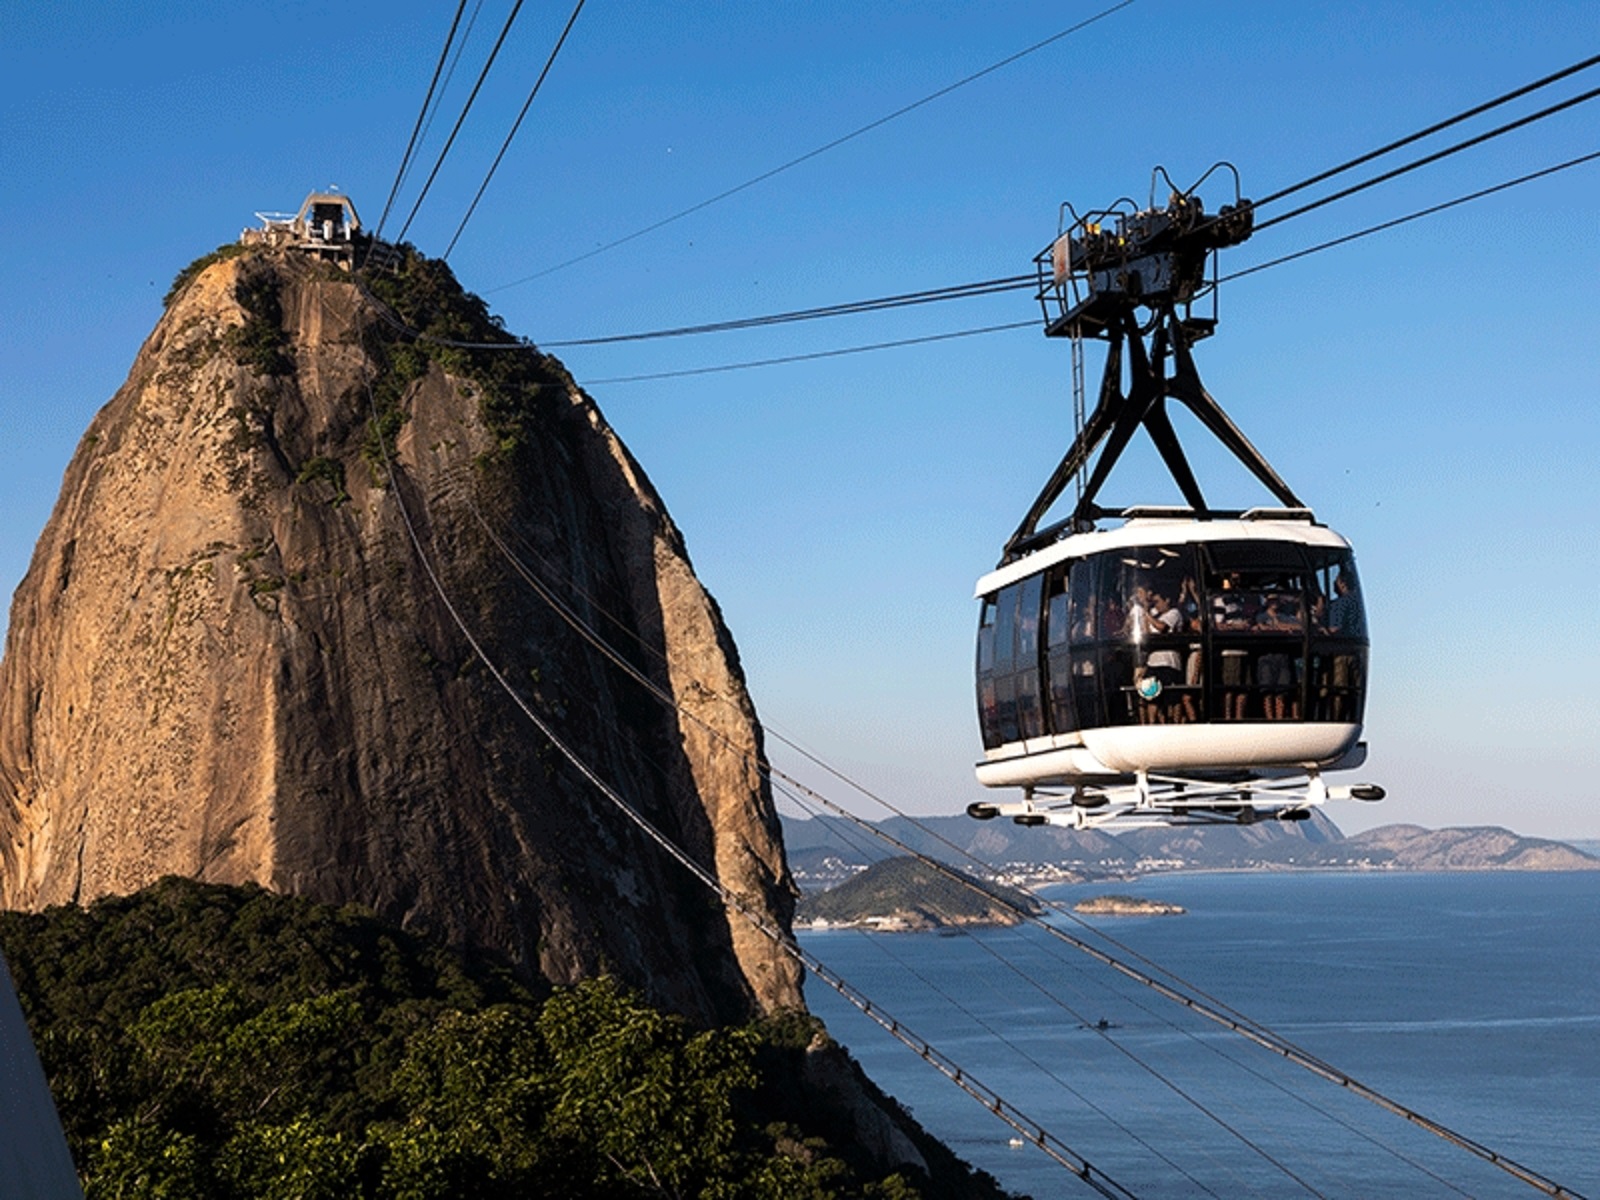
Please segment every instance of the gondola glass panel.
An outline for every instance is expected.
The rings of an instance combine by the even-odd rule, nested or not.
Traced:
[[[1099,628],[1095,602],[1098,556],[1069,561],[1068,569],[1070,667],[1072,672],[1072,687],[1077,728],[1094,728],[1105,724],[1103,696],[1099,684],[1098,658]]]
[[[1219,722],[1301,720],[1304,710],[1307,566],[1302,547],[1294,544],[1265,542],[1214,542],[1204,546],[1206,589],[1209,599],[1214,686],[1210,698],[1211,719]]]
[[[1200,680],[1204,675],[1198,657],[1202,644],[1198,636],[1199,603],[1192,546],[1176,545],[1139,547],[1102,553],[1099,560],[1094,619],[1101,631],[1098,665],[1103,688],[1103,725],[1189,723],[1202,719]]]
[[[996,596],[987,596],[982,601],[976,659],[977,695],[982,742],[987,750],[1003,744],[1000,737],[998,703],[994,677],[994,660],[997,613]]]
[[[1015,636],[1014,674],[1018,728],[1021,738],[1030,739],[1042,736],[1044,729],[1040,682],[1040,630],[1043,575],[1032,575],[1017,585],[1017,612]]]
[[[1308,607],[1310,612],[1310,664],[1307,705],[1307,720],[1358,723],[1362,722],[1366,684],[1367,637],[1365,613],[1353,557],[1347,549],[1307,547],[1307,554],[1311,567]]]
[[[985,748],[1077,731],[1125,726],[1257,722],[1362,722],[1367,652],[1365,617],[1353,558],[1348,548],[1255,539],[1179,542],[1109,550],[1054,564],[983,598],[977,652],[978,704]]]
[[[1050,569],[1045,578],[1045,630],[1047,683],[1049,698],[1049,722],[1051,733],[1064,733],[1076,730],[1077,724],[1074,704],[1072,663],[1070,645],[1071,623],[1069,612],[1068,564],[1061,564]]]

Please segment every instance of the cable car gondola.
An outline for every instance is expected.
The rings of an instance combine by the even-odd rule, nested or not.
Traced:
[[[1022,802],[969,805],[972,817],[1008,816],[1025,825],[1180,824],[1303,819],[1327,798],[1381,799],[1376,784],[1328,788],[1322,773],[1360,766],[1368,650],[1364,605],[1352,550],[1345,538],[1318,522],[1201,386],[1189,347],[1215,329],[1215,280],[1206,271],[1217,250],[1249,237],[1252,209],[1237,196],[1235,203],[1208,217],[1195,191],[1173,191],[1166,207],[1133,211],[1130,202],[1074,219],[1037,259],[1048,335],[1073,339],[1075,380],[1081,381],[1082,340],[1105,339],[1108,349],[1097,408],[1080,422],[1076,440],[1004,549],[1001,565],[978,581],[977,694],[985,756],[976,775],[988,787],[1021,787]],[[1277,499],[1278,506],[1226,511],[1209,508],[1167,416],[1167,399],[1182,402]],[[1102,508],[1095,500],[1113,465],[1138,427],[1146,429],[1187,503],[1177,507]],[[1080,495],[1069,518],[1041,531],[1038,522],[1074,479]],[[1195,316],[1195,301],[1211,296],[1212,316]],[[1088,459],[1105,442],[1092,471]]]

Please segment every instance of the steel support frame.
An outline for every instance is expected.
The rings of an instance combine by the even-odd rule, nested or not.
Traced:
[[[1038,522],[1101,448],[1067,525],[1073,532],[1091,529],[1097,517],[1109,514],[1096,503],[1097,494],[1140,426],[1146,430],[1189,507],[1204,520],[1211,512],[1166,411],[1168,398],[1180,402],[1286,507],[1303,508],[1301,501],[1201,384],[1191,350],[1193,335],[1171,303],[1156,309],[1154,320],[1141,329],[1132,306],[1115,315],[1099,335],[1107,341],[1108,348],[1096,407],[1006,545],[1002,562],[1011,561],[1038,543]],[[1123,383],[1123,357],[1128,363],[1128,386]]]

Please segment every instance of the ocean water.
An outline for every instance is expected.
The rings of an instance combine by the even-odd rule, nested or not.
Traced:
[[[1112,892],[1172,901],[1188,910],[1184,916],[1097,918],[1085,923],[1121,943],[1121,950],[1064,917],[1053,920],[1129,961],[1140,954],[1389,1098],[1584,1196],[1600,1197],[1600,873],[1508,873],[1179,874],[1111,885],[1064,886],[1043,893],[1059,902]],[[1141,1197],[1324,1195],[1337,1197],[1536,1196],[1541,1192],[1424,1130],[1201,1018],[1031,927],[958,935],[806,932],[801,943],[872,1000],[1130,1192]],[[1041,1197],[1095,1194],[1036,1148],[1010,1146],[1013,1131],[814,979],[808,1002],[877,1082],[960,1154],[1016,1191]]]

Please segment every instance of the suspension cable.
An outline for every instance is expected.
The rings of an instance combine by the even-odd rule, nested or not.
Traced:
[[[660,701],[750,762],[758,773],[804,811],[819,817],[826,810],[809,799],[810,791],[770,764],[731,741],[722,731],[699,716],[681,708],[671,695],[644,676],[563,600],[554,594],[491,526],[479,507],[469,498],[468,502],[480,527],[518,574],[575,632]],[[1315,1112],[1457,1194],[1466,1193],[1422,1163],[1212,1045],[1204,1044],[1206,1049]],[[929,828],[842,773],[770,724],[763,724],[767,733],[871,800],[889,810],[976,867],[993,871],[992,866]],[[1110,944],[1133,959],[1152,968],[1242,1022],[1251,1023],[1251,1019],[1123,943],[1084,921],[1073,910],[1021,887],[1016,889]],[[565,583],[590,603],[596,612],[629,636],[641,649],[665,663],[666,658],[569,578]],[[1084,1025],[1087,1019],[1014,964],[981,943],[977,943],[1047,999]],[[1174,1086],[1164,1076],[1111,1038],[1104,1030],[1093,1030],[1166,1086]],[[1200,1040],[1193,1034],[1135,1001],[1131,1003],[1193,1041]],[[1225,1123],[1217,1122],[1259,1154],[1260,1149]],[[881,838],[878,827],[868,822],[861,826],[871,838]],[[547,559],[524,540],[524,546],[540,558],[547,568],[554,569]],[[713,698],[731,706],[736,703],[723,693],[713,692]],[[836,826],[832,831],[838,837],[854,825]],[[958,882],[970,889],[974,884],[962,875]],[[1157,1150],[1156,1156],[1186,1174]],[[1071,1093],[1083,1099],[1076,1091],[1052,1074]],[[950,870],[942,864],[932,863],[948,876]],[[1206,1115],[1216,1119],[1204,1106],[1196,1104]],[[1098,1113],[1102,1110],[1086,1100]],[[1278,1165],[1271,1157],[1263,1154],[1271,1162]]]
[[[425,142],[441,109],[443,98],[451,83],[469,42],[483,7],[484,0],[475,0],[474,4],[449,65],[440,84],[440,91],[422,129],[421,138]],[[414,158],[412,163],[406,172],[407,179],[417,163]]]
[[[1219,278],[1218,283],[1234,280],[1396,227],[1523,184],[1599,159],[1600,151],[1595,151],[1450,200],[1415,211],[1404,216],[1370,226],[1358,231],[1316,244],[1307,248],[1253,265]]]
[[[1254,232],[1259,232],[1458,153],[1600,96],[1600,88],[1595,88],[1447,147],[1303,205],[1255,226]]]
[[[380,237],[411,159],[457,30],[468,0],[459,0],[458,5],[408,142],[373,237],[374,245]]]
[[[1281,189],[1253,202],[1255,208],[1269,204],[1392,152],[1566,78],[1600,64],[1600,55],[1595,55],[1459,113]]]
[[[406,220],[395,240],[399,242],[403,240],[433,184],[465,121],[517,17],[524,0],[516,1],[464,105],[462,110]]]
[[[709,198],[596,248],[516,280],[487,289],[487,295],[532,281],[617,248],[740,193],[870,132],[1096,23],[1133,3],[1133,0],[1120,0],[1109,7],[1020,51],[1006,57],[812,150],[772,168]]]
[[[893,340],[801,354],[642,374],[586,379],[583,386],[617,385],[757,368],[808,360],[843,356],[916,344],[925,341],[940,341],[1038,325],[1036,321],[1025,321],[952,331],[930,337]],[[1381,232],[1593,161],[1600,157],[1599,150],[1410,213],[1219,277],[1218,283],[1231,281]]]
[[[502,351],[605,345],[758,328],[844,315],[856,315],[951,300],[962,300],[1032,288],[1037,277],[1020,275],[737,319],[614,335],[536,343],[523,338],[489,342],[437,338],[409,327],[363,286],[362,291],[394,329],[413,339],[451,348]],[[589,384],[617,384],[725,372],[899,347],[1030,326],[1036,321],[1017,322],[973,328],[917,338],[898,339],[836,349],[690,369],[594,379]],[[1592,161],[1597,154],[1587,154],[1413,212],[1219,278],[1218,283],[1229,281],[1473,201]],[[1338,196],[1319,201],[1265,224],[1274,224],[1329,202]],[[1389,178],[1422,165],[1421,159],[1390,172]],[[1345,191],[1340,196],[1369,187],[1382,180],[1370,180]],[[1439,154],[1454,153],[1469,143],[1463,143]],[[1583,100],[1582,96],[1559,107]],[[1497,136],[1503,129],[1484,136]]]
[[[862,345],[705,367],[590,379],[585,381],[585,386],[614,385],[713,374],[746,369],[838,357],[893,348],[932,343],[1019,329],[1037,327],[1038,321],[1031,320],[1019,321]]]
[[[530,91],[524,104],[500,148],[466,212],[441,257],[446,261],[460,237],[517,133],[521,125],[584,5],[585,0],[578,0],[568,20]]]

